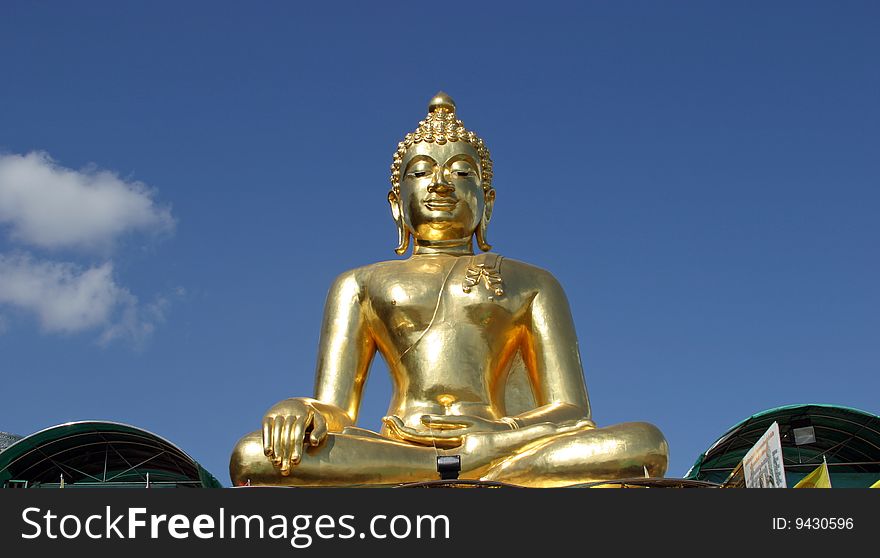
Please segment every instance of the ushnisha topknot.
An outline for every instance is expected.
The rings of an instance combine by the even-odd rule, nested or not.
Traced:
[[[429,102],[427,118],[419,122],[418,128],[413,132],[406,135],[403,141],[399,143],[393,158],[390,181],[394,192],[399,193],[401,162],[406,151],[411,145],[421,142],[435,142],[440,145],[450,142],[463,141],[472,145],[477,152],[480,159],[482,187],[486,191],[491,190],[492,172],[492,162],[489,151],[482,140],[473,132],[467,130],[461,120],[456,119],[456,104],[450,96],[441,91],[436,94]]]

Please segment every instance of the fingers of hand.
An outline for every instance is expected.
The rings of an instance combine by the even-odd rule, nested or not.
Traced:
[[[294,416],[288,416],[283,418],[281,435],[280,436],[282,443],[282,450],[280,453],[280,461],[281,473],[286,476],[289,472],[290,468],[290,457],[292,449],[292,430],[297,418]]]
[[[297,417],[293,423],[291,432],[290,449],[287,462],[288,468],[299,463],[303,453],[303,447],[306,429],[311,425],[313,414],[314,413],[310,412],[306,415]]]
[[[446,415],[425,415],[421,417],[421,422],[428,427],[440,430],[460,429],[474,426],[474,420],[464,416]],[[454,435],[461,435],[459,433]]]
[[[276,416],[273,420],[272,429],[272,439],[271,450],[272,452],[270,456],[275,466],[280,466],[283,455],[283,443],[282,432],[284,424],[284,417],[280,416]]]
[[[263,451],[266,456],[271,458],[273,454],[272,447],[272,430],[274,419],[263,419],[262,428],[262,437]]]
[[[265,419],[262,426],[263,449],[266,456],[272,461],[273,465],[280,468],[282,475],[288,475],[292,467],[300,463],[306,443],[316,446],[323,442],[328,434],[328,426],[326,420],[320,413],[312,410],[300,415],[281,415]]]
[[[417,442],[430,442],[431,437],[408,426],[398,417],[394,415],[383,417],[383,421],[395,435],[402,439]]]
[[[382,421],[393,433],[400,434],[405,426],[400,418],[396,416],[392,415],[383,417]]]
[[[313,418],[313,427],[310,436],[310,443],[312,446],[316,446],[323,442],[326,437],[328,432],[328,428],[326,420],[320,412],[315,412]]]
[[[441,445],[458,445],[463,431],[459,428],[427,431],[411,427],[407,425],[398,417],[392,415],[383,419],[385,423],[397,437],[404,440],[425,445],[431,445],[437,443]]]

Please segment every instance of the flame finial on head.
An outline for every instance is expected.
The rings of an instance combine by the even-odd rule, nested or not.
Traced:
[[[488,191],[491,187],[493,172],[489,150],[475,133],[467,130],[461,120],[456,119],[456,105],[453,99],[447,94],[440,91],[429,101],[428,114],[425,119],[419,122],[419,126],[414,132],[407,134],[403,141],[399,143],[393,158],[390,181],[394,192],[399,192],[400,174],[400,168],[405,152],[411,145],[421,142],[435,142],[440,145],[450,142],[463,141],[471,144],[478,153],[480,160],[482,185],[484,190]]]

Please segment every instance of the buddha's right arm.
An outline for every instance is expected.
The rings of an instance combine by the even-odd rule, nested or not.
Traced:
[[[264,416],[262,430],[264,452],[281,471],[282,475],[288,475],[291,468],[300,462],[305,444],[316,446],[322,444],[328,432],[339,432],[355,422],[367,373],[375,348],[362,313],[362,292],[354,272],[349,272],[337,278],[328,294],[319,344],[315,391],[315,398],[295,397],[276,403]]]
[[[363,309],[365,292],[356,271],[349,271],[337,277],[328,293],[319,342],[315,383],[315,399],[327,405],[335,406],[346,415],[352,425],[356,420],[371,360],[376,352],[376,344],[368,326]]]

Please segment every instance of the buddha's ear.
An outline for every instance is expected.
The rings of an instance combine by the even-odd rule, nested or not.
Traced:
[[[488,252],[491,248],[491,246],[487,241],[487,228],[494,208],[495,194],[495,190],[491,188],[484,193],[484,209],[479,226],[476,232],[476,240],[479,248],[484,251]]]
[[[398,193],[392,189],[388,194],[387,198],[390,205],[392,216],[397,226],[398,234],[398,246],[394,249],[398,255],[402,255],[407,251],[409,243],[410,235],[403,218],[403,212],[400,203],[400,198]]]
[[[402,214],[400,206],[400,198],[398,194],[393,189],[389,191],[387,198],[391,208],[392,216],[395,222],[400,221]]]
[[[496,195],[494,188],[490,188],[484,195],[485,206],[484,211],[484,218],[487,224],[490,220],[494,207],[494,203]]]

